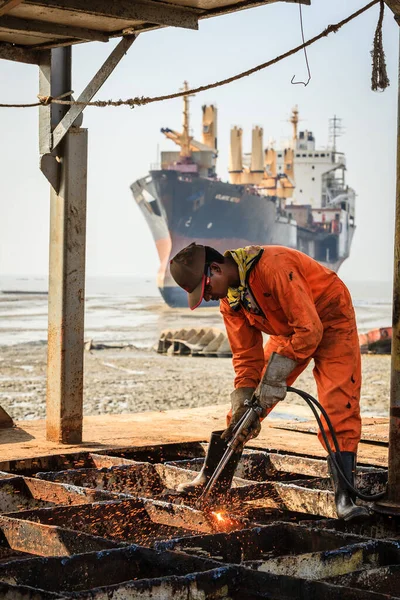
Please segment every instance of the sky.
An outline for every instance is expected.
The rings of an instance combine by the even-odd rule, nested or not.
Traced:
[[[357,226],[350,257],[341,268],[340,275],[346,280],[388,281],[392,279],[394,222],[397,104],[398,27],[389,8],[385,12],[383,39],[390,86],[384,93],[371,91],[371,50],[379,9],[377,5],[335,33],[307,49],[312,78],[307,87],[291,84],[292,76],[305,81],[307,74],[302,52],[254,75],[220,88],[199,94],[190,100],[192,133],[199,140],[201,129],[201,105],[212,103],[218,106],[218,172],[223,178],[227,176],[230,128],[237,124],[243,128],[244,150],[249,152],[252,126],[257,125],[264,127],[264,143],[273,138],[278,143],[290,136],[291,127],[287,120],[294,105],[298,105],[302,128],[313,131],[318,148],[328,143],[328,120],[335,115],[342,119],[346,133],[338,140],[338,149],[345,152],[347,160],[347,182],[357,192],[356,215]],[[130,183],[148,173],[150,165],[157,162],[159,149],[177,149],[160,132],[160,127],[181,128],[182,99],[136,108],[85,108],[83,124],[89,132],[86,276],[143,276],[155,278],[159,262],[151,234],[131,195]],[[277,2],[273,4],[201,21],[199,31],[168,28],[140,35],[95,99],[113,99],[167,94],[177,91],[186,79],[192,88],[222,79],[266,61],[301,43],[298,4]],[[49,184],[39,169],[38,134],[38,109],[0,109],[0,274],[46,275],[48,271],[49,208],[50,195]],[[0,102],[35,102],[38,91],[38,67],[2,60],[0,64]],[[312,0],[311,6],[302,6],[305,38],[310,38],[364,5],[366,1]],[[88,43],[73,47],[73,90],[76,98],[116,45],[117,39],[106,43]]]

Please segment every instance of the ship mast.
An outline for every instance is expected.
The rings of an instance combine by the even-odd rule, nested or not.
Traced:
[[[191,157],[191,141],[192,139],[189,133],[189,117],[190,119],[189,110],[189,96],[185,95],[183,98],[184,107],[183,112],[183,129],[181,137],[181,149],[180,156],[186,158]],[[186,91],[189,89],[187,81],[184,81],[184,85],[183,90]]]
[[[330,142],[333,152],[336,153],[336,148],[337,138],[343,134],[342,119],[335,116],[329,120],[329,134]]]
[[[298,111],[297,104],[292,110],[292,114],[290,120],[293,126],[293,147],[296,148],[297,135],[298,131],[297,132],[299,118],[298,117]]]

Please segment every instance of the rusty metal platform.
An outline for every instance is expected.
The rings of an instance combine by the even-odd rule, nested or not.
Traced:
[[[212,429],[216,430],[224,427],[228,405],[218,405],[198,408],[115,415],[90,416],[83,419],[83,443],[73,445],[65,444],[61,446],[57,443],[46,440],[46,425],[44,420],[23,421],[17,422],[15,428],[0,430],[1,457],[0,470],[8,470],[7,465],[9,461],[56,454],[67,456],[83,450],[100,451],[105,448],[151,445],[176,442],[180,443],[207,440]],[[288,423],[287,419],[268,419],[264,422],[260,436],[251,442],[254,447],[267,448],[278,448],[285,452],[320,457],[324,457],[326,453],[321,446],[313,429],[314,421],[305,422],[304,417],[309,418],[310,413],[306,408],[299,414],[297,405],[293,407],[288,404],[286,410],[302,417],[302,428],[308,431],[300,431],[300,422],[296,422],[294,431],[278,428],[281,425],[286,427]],[[362,463],[387,467],[388,452],[387,446],[388,432],[388,424],[383,423],[384,419],[374,419],[375,423],[370,423],[370,419],[363,419],[369,432],[370,437],[374,437],[374,431],[379,428],[380,443],[376,444],[373,439],[365,439],[359,446],[358,458]]]
[[[184,499],[175,492],[177,484],[190,480],[201,467],[207,446],[204,442],[194,441],[54,454],[2,462],[0,478],[0,596],[21,599],[69,598],[99,600],[115,597],[127,599],[256,599],[260,598],[295,599],[314,597],[330,599],[396,598],[400,553],[398,546],[400,528],[395,519],[373,514],[362,524],[343,524],[336,519],[334,500],[324,459],[304,454],[284,452],[279,448],[247,448],[240,462],[229,495],[207,510],[198,510],[194,500]],[[360,464],[357,484],[365,493],[380,492],[387,481],[387,470],[378,465]],[[388,576],[393,578],[393,586],[388,583]]]

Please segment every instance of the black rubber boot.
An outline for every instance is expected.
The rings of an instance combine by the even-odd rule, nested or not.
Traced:
[[[347,521],[355,518],[368,517],[369,513],[366,507],[356,505],[353,500],[354,494],[348,490],[347,486],[330,457],[327,457],[328,466],[335,493],[335,501],[338,518]],[[349,482],[354,486],[355,482],[356,464],[356,457],[355,453],[349,452],[341,452],[341,456],[344,469],[344,473]],[[340,466],[340,461],[338,453],[334,453]]]
[[[220,438],[222,431],[212,432],[210,439],[204,464],[201,470],[194,480],[188,483],[183,483],[178,486],[176,490],[177,492],[188,495],[190,494],[197,495],[203,491],[208,481],[220,462],[227,447],[226,442]],[[232,482],[233,476],[242,454],[242,449],[233,455],[225,467],[213,489],[213,494],[224,494],[229,490]]]

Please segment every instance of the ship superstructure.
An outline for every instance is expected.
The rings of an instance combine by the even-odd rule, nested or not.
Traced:
[[[277,244],[299,249],[336,271],[348,256],[355,227],[355,192],[345,184],[346,164],[344,154],[336,151],[336,139],[340,130],[336,116],[332,121],[332,142],[324,149],[317,149],[312,131],[298,131],[298,109],[294,107],[290,120],[292,124],[292,138],[280,149],[276,150],[273,145],[264,148],[262,127],[253,127],[251,153],[244,155],[242,145],[242,129],[234,126],[231,131],[229,182],[223,182],[217,177],[216,167],[218,154],[217,133],[217,107],[203,105],[202,142],[197,141],[190,135],[189,116],[189,98],[185,95],[182,132],[164,128],[161,132],[178,145],[180,150],[161,152],[161,167],[151,170],[148,176],[137,181],[131,186],[134,196],[148,223],[156,243],[161,262],[158,274],[158,287],[166,302],[172,306],[187,306],[186,294],[175,283],[169,273],[169,259],[182,248],[193,241],[214,247],[220,251],[252,244]]]

